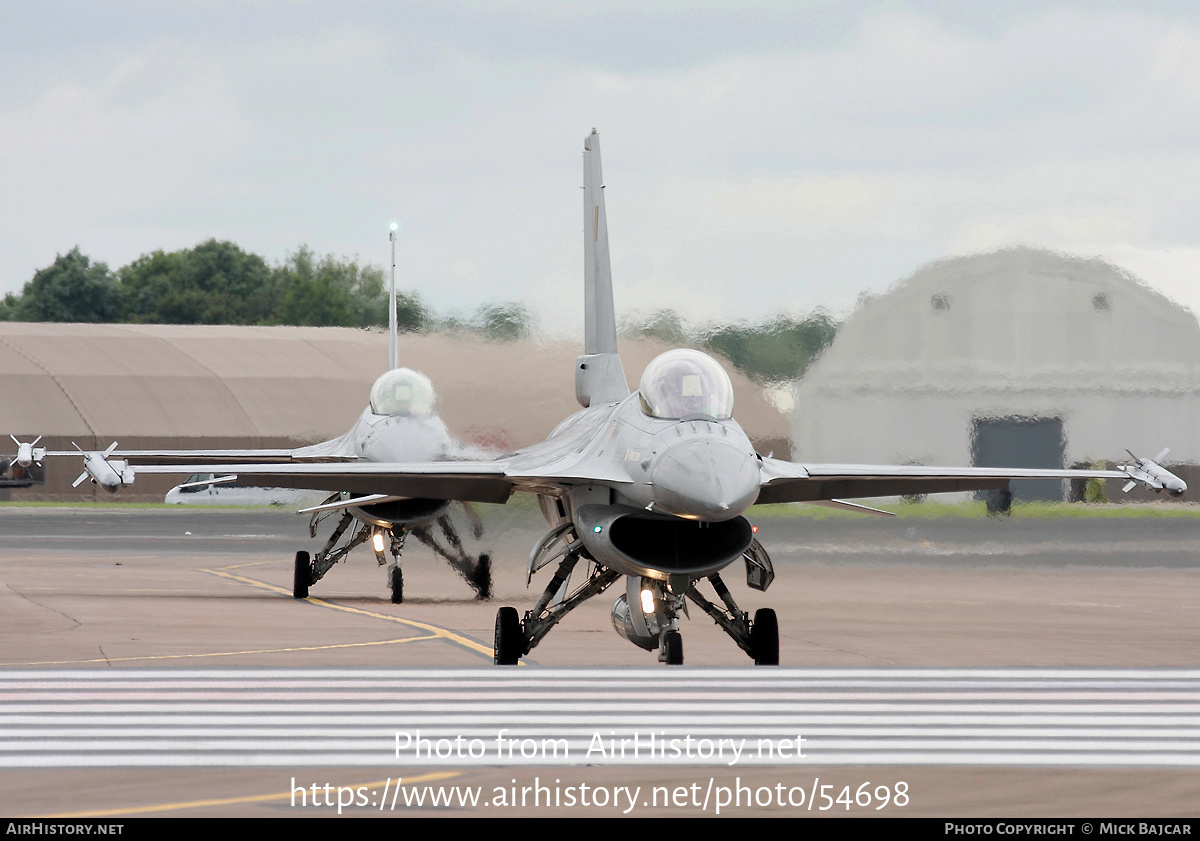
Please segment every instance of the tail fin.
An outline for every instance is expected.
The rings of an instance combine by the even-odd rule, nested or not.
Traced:
[[[585,310],[585,355],[578,357],[576,373],[576,397],[583,407],[621,400],[630,393],[617,350],[616,322],[612,291],[611,271],[598,133],[594,129],[584,142]]]

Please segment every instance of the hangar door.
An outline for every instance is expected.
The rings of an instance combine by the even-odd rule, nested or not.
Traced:
[[[977,418],[973,421],[972,438],[972,462],[975,467],[1063,468],[1065,460],[1066,445],[1062,418],[1003,417],[999,418]],[[1057,479],[1026,479],[1012,481],[1011,488],[1013,499],[1023,501],[1062,501],[1064,497],[1064,481]]]

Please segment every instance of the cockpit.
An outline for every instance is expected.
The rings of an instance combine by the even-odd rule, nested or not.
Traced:
[[[404,368],[398,368],[387,372],[377,379],[370,392],[370,407],[373,414],[390,416],[401,415],[424,417],[433,414],[435,399],[434,389],[430,380],[421,373]]]
[[[696,416],[718,419],[732,418],[733,404],[733,391],[730,379],[720,364],[705,354],[691,349],[676,349],[659,355],[646,367],[639,384],[639,394],[643,411],[653,417],[663,419],[679,419]]]

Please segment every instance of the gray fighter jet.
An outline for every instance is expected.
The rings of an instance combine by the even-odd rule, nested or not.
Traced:
[[[135,472],[184,472],[195,478],[177,487],[183,491],[196,490],[219,483],[235,483],[268,466],[291,465],[349,466],[367,463],[433,462],[481,456],[454,440],[435,410],[435,391],[429,379],[417,371],[395,366],[378,378],[371,389],[369,405],[349,431],[337,439],[295,449],[157,450],[119,450],[115,443],[103,452],[52,452],[19,442],[14,461],[25,467],[48,456],[83,455],[85,467],[73,486],[90,479],[111,493],[133,482]],[[324,519],[339,517],[324,548],[314,555],[304,550],[295,554],[294,597],[307,598],[310,588],[354,548],[369,541],[380,566],[388,566],[388,585],[393,603],[403,602],[402,549],[410,534],[444,560],[473,588],[479,600],[491,598],[490,557],[486,552],[473,556],[466,551],[459,528],[466,526],[477,542],[483,535],[482,521],[470,504],[445,499],[409,498],[386,494],[350,494],[337,491],[320,504],[300,511],[311,515],[310,535],[315,538]],[[213,472],[203,464],[222,459],[233,470]],[[292,487],[283,482],[240,483]],[[390,353],[395,359],[394,324]]]
[[[533,608],[522,615],[512,607],[500,607],[495,622],[494,659],[497,664],[515,664],[573,609],[625,577],[625,585],[611,612],[618,633],[670,665],[684,662],[678,619],[687,599],[710,615],[757,664],[779,663],[778,621],[772,609],[757,610],[753,618],[740,609],[722,578],[723,570],[742,561],[748,586],[765,591],[774,577],[771,561],[744,515],[756,503],[802,502],[865,511],[872,509],[842,499],[1002,489],[1014,478],[1122,478],[1179,496],[1186,484],[1149,458],[1114,471],[808,464],[787,462],[758,454],[733,417],[733,391],[720,363],[699,351],[680,349],[661,354],[645,369],[636,392],[630,392],[618,352],[598,135],[593,131],[584,143],[585,352],[576,363],[576,395],[583,409],[564,420],[544,442],[493,460],[418,462],[386,458],[333,463],[215,464],[194,469],[216,474],[235,473],[240,483],[330,490],[360,495],[355,503],[436,508],[451,500],[503,503],[516,491],[535,494],[550,528],[530,553],[528,576],[552,564],[556,568]],[[92,477],[105,468],[104,454],[89,454]],[[179,472],[166,465],[146,465],[139,472]]]

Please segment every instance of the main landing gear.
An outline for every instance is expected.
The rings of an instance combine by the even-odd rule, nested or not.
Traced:
[[[666,581],[629,575],[625,592],[613,606],[613,623],[618,633],[638,646],[658,653],[658,660],[668,665],[683,665],[683,640],[677,625],[680,612],[686,614],[686,598],[701,608],[759,665],[779,665],[779,634],[777,617],[773,609],[758,609],[753,617],[741,610],[718,573],[706,577],[721,604],[714,603],[696,589],[701,580],[685,575],[671,575]],[[587,579],[568,595],[566,586],[572,571],[581,557],[587,557],[573,533],[565,532],[547,536],[559,542],[562,560],[533,609],[520,616],[514,607],[500,607],[495,621],[494,662],[498,665],[516,665],[569,611],[608,588],[622,574],[589,559]],[[773,577],[770,560],[756,540],[746,557],[748,583],[757,589],[765,589]]]
[[[753,658],[756,665],[779,665],[779,638],[777,617],[773,609],[760,609],[756,611],[752,622],[747,613],[740,610],[719,574],[713,574],[707,578],[725,607],[719,607],[707,599],[693,587],[687,591],[686,596],[714,619],[747,654]]]
[[[497,613],[495,633],[494,658],[495,665],[516,665],[520,658],[533,649],[541,640],[565,615],[591,597],[600,593],[620,577],[620,573],[592,562],[587,580],[568,596],[565,592],[565,586],[582,553],[582,544],[569,534],[563,542],[562,560],[535,607],[521,619],[514,607],[502,607]]]
[[[515,608],[506,606],[499,609],[496,617],[494,643],[494,662],[498,665],[515,665],[524,653],[524,642],[521,620]]]
[[[312,557],[306,552],[298,552],[295,559],[293,596],[298,599],[308,598],[311,586],[323,578],[329,570],[357,546],[370,541],[379,565],[388,567],[387,581],[392,604],[403,603],[403,573],[400,557],[409,533],[440,556],[471,586],[479,600],[490,600],[492,592],[490,556],[485,552],[474,558],[467,554],[457,530],[448,512],[429,522],[416,526],[394,524],[389,528],[362,522],[348,511],[342,510],[340,520],[322,550]],[[319,524],[331,513],[326,511],[315,513],[310,523],[310,534],[315,538]],[[477,538],[482,536],[482,524],[465,505]],[[326,501],[331,502],[342,498],[336,493]]]
[[[294,581],[293,594],[295,599],[304,599],[308,598],[311,575],[311,562],[309,553],[305,551],[298,551],[295,556],[294,571]]]

